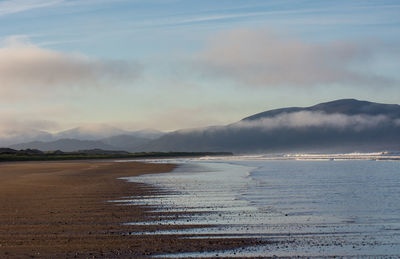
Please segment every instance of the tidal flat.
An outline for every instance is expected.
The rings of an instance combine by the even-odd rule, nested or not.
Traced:
[[[260,243],[256,245],[216,251],[164,254],[159,257],[206,257],[210,256],[245,257],[267,257],[271,256],[292,257],[395,257],[400,256],[400,174],[400,165],[396,156],[385,154],[349,154],[285,156],[272,158],[264,156],[168,160],[180,166],[171,172],[163,174],[154,174],[128,178],[132,182],[149,184],[165,191],[154,196],[136,197],[126,197],[118,202],[133,205],[146,206],[159,213],[170,213],[170,217],[127,222],[130,226],[197,226],[197,228],[163,229],[132,233],[132,235],[179,235],[183,238],[197,240],[226,238],[224,239],[256,238]],[[154,163],[166,163],[160,159]]]
[[[194,227],[189,225],[161,226],[137,226],[125,224],[127,222],[147,221],[151,218],[171,217],[171,213],[153,212],[149,206],[134,205],[122,206],[108,201],[126,197],[137,197],[161,195],[162,191],[151,185],[123,181],[117,178],[154,173],[163,173],[173,170],[176,166],[172,164],[154,164],[134,162],[119,163],[112,161],[61,161],[57,162],[9,162],[0,164],[0,258],[140,258],[154,255],[190,252],[223,250],[258,244],[259,240],[252,238],[226,239],[222,238],[197,240],[184,238],[180,235],[132,235],[131,233],[177,229],[189,229]]]

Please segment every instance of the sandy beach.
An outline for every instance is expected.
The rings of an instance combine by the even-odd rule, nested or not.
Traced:
[[[129,183],[116,178],[143,174],[167,172],[173,169],[176,165],[166,164],[150,164],[135,162],[118,163],[109,161],[70,161],[66,162],[34,162],[0,163],[0,258],[120,258],[143,257],[154,254],[199,251],[207,251],[255,244],[259,241],[248,239],[203,239],[199,240],[189,239],[183,239],[178,236],[138,235],[127,235],[132,231],[139,231],[150,230],[145,227],[123,225],[122,223],[145,220],[149,213],[146,208],[137,206],[118,206],[107,201],[129,196],[144,195],[158,191],[147,185],[136,183]]]

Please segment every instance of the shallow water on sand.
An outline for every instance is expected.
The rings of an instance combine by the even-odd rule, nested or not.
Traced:
[[[400,256],[400,161],[332,161],[250,160],[233,159],[209,161],[193,160],[168,161],[181,164],[174,172],[128,178],[129,181],[146,183],[170,191],[165,194],[152,197],[126,198],[122,201],[128,204],[154,205],[154,210],[174,212],[191,212],[176,219],[166,218],[158,221],[132,222],[127,224],[176,225],[188,224],[194,225],[212,224],[210,228],[201,228],[148,232],[144,234],[182,234],[182,238],[215,238],[223,236],[227,238],[252,237],[262,240],[277,240],[281,243],[234,250],[209,253],[174,254],[173,257],[186,256],[212,256],[217,253],[221,256],[261,256],[265,255],[292,256]]]

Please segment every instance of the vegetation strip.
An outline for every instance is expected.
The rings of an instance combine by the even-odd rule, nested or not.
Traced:
[[[44,152],[35,149],[17,150],[6,148],[2,148],[0,151],[0,162],[13,161],[40,161],[63,160],[76,160],[99,159],[108,159],[129,158],[133,159],[138,158],[157,158],[180,157],[189,157],[212,156],[228,156],[233,154],[229,152],[149,152],[131,153],[123,151],[111,151],[95,149],[91,150],[85,150],[73,152],[63,152],[58,150],[56,151]]]

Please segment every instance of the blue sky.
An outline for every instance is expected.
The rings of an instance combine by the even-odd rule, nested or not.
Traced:
[[[0,0],[0,118],[3,122],[0,132],[3,136],[23,130],[41,130],[56,131],[84,124],[108,124],[128,129],[153,128],[168,130],[231,123],[249,115],[269,109],[291,106],[305,106],[340,98],[355,98],[388,103],[400,103],[400,58],[400,1],[303,1],[283,0],[279,1],[237,0],[202,1],[184,0]]]

